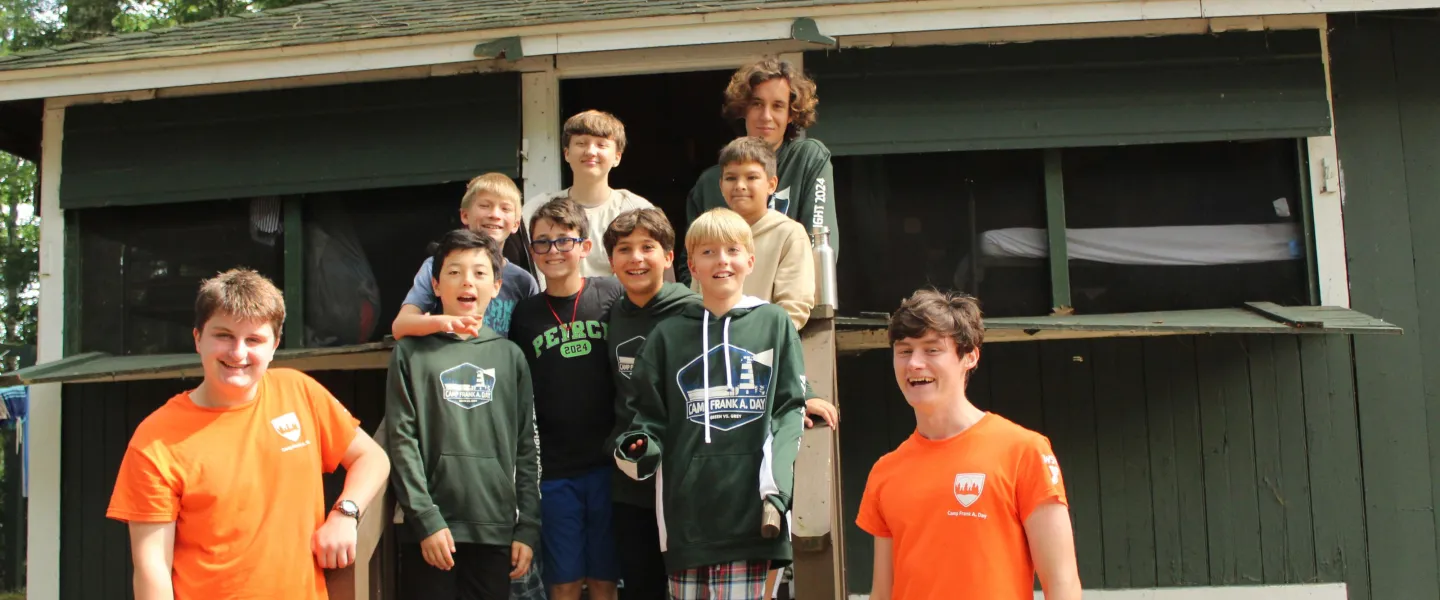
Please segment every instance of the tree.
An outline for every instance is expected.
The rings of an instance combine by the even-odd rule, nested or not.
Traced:
[[[0,239],[0,337],[8,347],[35,344],[38,291],[38,253],[39,221],[35,214],[36,198],[36,170],[34,164],[5,153],[0,153],[0,209],[4,224],[4,237]],[[4,370],[8,371],[17,368],[14,353],[8,353],[5,358]]]

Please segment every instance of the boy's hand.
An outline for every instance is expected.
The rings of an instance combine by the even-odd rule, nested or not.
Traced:
[[[512,544],[512,566],[514,567],[510,574],[510,579],[518,579],[524,577],[529,571],[533,558],[533,551],[528,545],[515,540]]]
[[[636,436],[635,441],[626,447],[626,455],[631,458],[638,459],[644,455],[645,439],[643,436]]]
[[[483,321],[471,316],[432,315],[432,319],[436,320],[439,332],[448,333],[464,333],[473,336],[478,335],[483,324]]]
[[[832,428],[838,430],[838,408],[828,401],[818,398],[811,398],[806,401],[804,420],[804,424],[807,429],[813,427],[812,415],[817,417]]]
[[[452,554],[456,551],[455,544],[450,529],[447,527],[432,534],[420,543],[423,558],[426,562],[437,569],[448,571],[455,565]]]
[[[312,552],[321,568],[326,569],[338,569],[348,567],[355,561],[358,525],[355,519],[332,511],[326,521],[312,536]]]

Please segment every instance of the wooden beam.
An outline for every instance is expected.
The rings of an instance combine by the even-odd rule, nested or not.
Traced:
[[[1068,266],[1068,247],[1061,149],[1047,149],[1044,153],[1044,163],[1049,266],[1052,292],[1052,313],[1064,315],[1073,313]]]
[[[356,561],[350,567],[325,571],[326,584],[331,600],[378,600],[382,598],[386,583],[380,575],[386,571],[387,562],[395,560],[392,552],[387,557],[385,539],[393,536],[393,522],[395,502],[387,483],[369,502],[357,526]],[[383,418],[374,437],[383,448],[385,443],[385,423]]]
[[[839,491],[841,478],[838,431],[818,424],[805,432],[795,466],[795,487],[793,507],[794,565],[794,598],[801,600],[840,600],[845,598],[843,525]],[[812,317],[801,333],[808,379],[818,396],[840,405],[836,392],[836,333],[834,319]]]
[[[62,419],[61,384],[31,386],[30,391],[29,423],[26,442],[30,451],[30,493],[28,506],[26,576],[28,597],[48,599],[60,598],[61,423]],[[64,284],[65,252],[65,213],[60,207],[62,142],[64,133],[65,108],[51,108],[47,102],[43,124],[42,160],[39,165],[41,221],[39,243],[39,286],[37,340],[37,364],[62,359],[64,338],[63,332],[66,301]]]

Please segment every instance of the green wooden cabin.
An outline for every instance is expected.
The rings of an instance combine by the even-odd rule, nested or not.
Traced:
[[[40,364],[6,377],[33,386],[27,587],[30,598],[128,598],[131,572],[125,527],[103,518],[125,443],[137,423],[172,394],[195,384],[190,305],[199,278],[242,264],[283,282],[291,314],[279,363],[311,371],[373,431],[382,418],[386,335],[428,241],[453,226],[464,181],[486,170],[510,174],[530,196],[566,185],[558,138],[564,116],[592,107],[613,112],[628,124],[629,148],[611,183],[645,195],[679,220],[687,190],[736,129],[718,117],[722,88],[736,65],[773,53],[801,64],[820,86],[820,121],[809,133],[832,148],[841,237],[839,309],[806,327],[807,365],[842,408],[841,430],[807,432],[797,495],[798,559],[790,591],[799,599],[864,597],[870,591],[871,539],[852,524],[870,465],[910,435],[915,421],[895,386],[883,331],[886,312],[922,284],[974,291],[987,308],[987,341],[971,395],[979,404],[1051,437],[1066,475],[1082,579],[1089,598],[1439,598],[1440,372],[1424,356],[1440,357],[1440,327],[1422,317],[1440,309],[1440,190],[1440,2],[1405,2],[1409,12],[1374,12],[1375,2],[1063,0],[882,2],[793,0],[708,2],[336,0],[156,32],[118,36],[0,60],[0,147],[41,164]],[[333,590],[338,597],[394,597],[383,519],[372,519],[364,574]]]

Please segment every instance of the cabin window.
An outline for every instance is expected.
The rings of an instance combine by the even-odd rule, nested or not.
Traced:
[[[1305,215],[1309,209],[1302,178],[1303,158],[1294,139],[1256,141],[1139,145],[1044,150],[955,152],[835,157],[838,205],[842,213],[841,302],[844,313],[892,311],[899,299],[920,284],[969,291],[982,299],[988,317],[1029,316],[1061,312],[1095,314],[1238,307],[1253,300],[1296,306],[1313,303]],[[1051,265],[1051,223],[1063,225],[1065,261]]]
[[[78,320],[78,350],[118,354],[153,354],[194,352],[193,322],[195,294],[202,279],[236,266],[250,267],[278,283],[283,280],[283,233],[276,198],[211,201],[164,205],[98,208],[69,211],[65,219],[77,222],[80,258],[78,289],[73,291],[80,307],[69,314]],[[76,327],[76,320],[69,320],[66,327]]]

